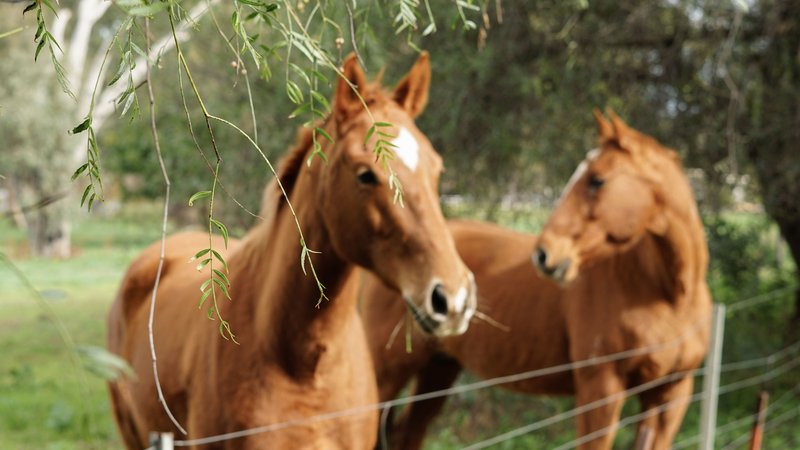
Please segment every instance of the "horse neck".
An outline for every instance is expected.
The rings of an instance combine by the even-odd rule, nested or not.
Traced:
[[[310,254],[317,275],[329,300],[324,299],[320,302],[320,291],[310,270],[309,261],[305,261],[307,274],[301,268],[298,230],[290,209],[284,205],[269,222],[254,229],[245,239],[239,272],[232,277],[232,286],[239,282],[248,292],[244,300],[237,305],[240,322],[249,324],[248,335],[257,341],[257,348],[268,355],[267,360],[275,362],[296,379],[314,375],[321,356],[341,340],[345,328],[355,315],[356,295],[347,295],[352,284],[347,282],[354,266],[341,259],[332,247],[322,218],[318,214],[313,196],[314,190],[307,173],[300,175],[291,197],[294,210],[301,225],[305,241],[310,249],[317,253]],[[232,306],[237,304],[235,295]]]
[[[619,272],[625,272],[635,279],[628,280],[633,284],[639,284],[642,289],[657,293],[661,297],[671,301],[676,308],[691,307],[694,301],[698,299],[698,290],[705,281],[708,257],[703,228],[694,200],[690,195],[688,200],[676,201],[669,199],[665,205],[668,225],[665,235],[656,235],[649,233],[632,249],[615,258],[614,264]]]

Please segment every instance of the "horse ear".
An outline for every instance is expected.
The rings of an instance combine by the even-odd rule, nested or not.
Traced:
[[[598,133],[602,142],[608,139],[612,139],[614,136],[614,130],[611,123],[610,123],[596,107],[592,110],[598,129]]]
[[[356,91],[363,92],[367,82],[363,71],[359,65],[356,55],[352,53],[345,59],[342,70],[342,74],[339,78],[335,94],[333,109],[336,120],[342,122],[351,117],[363,107],[362,102]]]
[[[423,52],[414,65],[408,73],[398,84],[393,94],[393,99],[407,111],[414,118],[418,116],[424,109],[427,103],[431,76],[431,70],[429,60],[429,56],[427,52]]]
[[[622,149],[631,153],[637,153],[640,147],[640,143],[637,132],[626,124],[616,113],[609,109],[608,114],[611,120],[611,124],[613,128],[614,135],[621,149]]]

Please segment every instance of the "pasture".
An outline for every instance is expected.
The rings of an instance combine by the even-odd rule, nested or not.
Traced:
[[[4,308],[0,321],[0,449],[112,449],[121,445],[111,417],[105,383],[99,376],[71,364],[49,314],[6,266],[0,270],[0,303]],[[65,263],[27,258],[22,252],[25,236],[5,222],[0,225],[0,245],[30,280],[79,345],[105,345],[105,316],[123,272],[136,253],[158,237],[160,206],[153,203],[127,204],[117,216],[84,218],[76,227],[75,242],[79,255]],[[789,285],[793,268],[777,238],[777,229],[761,214],[731,213],[706,223],[711,253],[710,284],[715,300],[731,303]],[[425,447],[436,450],[459,448],[572,409],[572,400],[518,396],[493,388],[450,397],[444,415],[436,422]],[[749,431],[749,421],[760,386],[769,391],[773,401],[780,400],[768,417],[777,421],[765,433],[765,449],[797,448],[800,444],[800,399],[788,390],[796,388],[798,370],[789,364],[797,358],[796,350],[771,364],[721,375],[723,385],[767,374],[773,377],[720,397],[718,425],[723,427],[717,439],[717,448],[743,448],[743,446],[725,447]],[[792,311],[791,296],[780,295],[776,298],[728,315],[723,363],[746,360],[774,353],[797,339],[797,334],[785,328]],[[490,448],[507,449],[550,449],[574,440],[573,420],[567,420]],[[540,226],[543,211],[501,210],[497,216],[500,223],[522,231],[536,231]],[[698,433],[699,404],[692,404],[676,442],[680,444]],[[622,428],[614,448],[628,448],[633,440],[635,427]],[[462,217],[479,216],[480,212],[461,206],[446,208],[448,214]],[[628,401],[621,417],[636,413],[635,401]],[[204,315],[191,309],[187,314],[197,314],[197,320],[205,320]],[[459,383],[475,381],[471,376],[461,376]]]

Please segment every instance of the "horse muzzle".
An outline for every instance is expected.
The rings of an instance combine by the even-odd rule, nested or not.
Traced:
[[[475,313],[477,306],[477,289],[472,272],[467,272],[466,282],[454,290],[448,290],[442,282],[435,280],[431,283],[422,301],[418,303],[406,298],[405,300],[415,321],[423,332],[439,337],[459,335],[467,331],[470,321]]]
[[[543,246],[537,246],[532,256],[533,263],[537,270],[544,276],[552,279],[560,283],[568,281],[567,277],[571,274],[569,270],[572,265],[572,260],[568,258],[558,260],[552,257]]]

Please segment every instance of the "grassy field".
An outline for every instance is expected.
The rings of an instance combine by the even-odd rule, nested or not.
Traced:
[[[0,222],[0,249],[7,253],[40,294],[40,300],[25,287],[8,267],[0,267],[0,304],[5,308],[0,318],[0,449],[104,449],[121,448],[111,417],[104,381],[69,358],[53,320],[61,320],[77,344],[103,346],[105,338],[105,316],[122,274],[136,253],[159,236],[159,211],[157,205],[133,205],[114,218],[92,218],[76,225],[74,242],[79,255],[69,261],[59,262],[24,258],[24,234]],[[573,400],[526,397],[510,394],[500,389],[488,389],[450,398],[444,415],[434,426],[426,448],[437,450],[457,448],[571,409]],[[792,266],[787,262],[774,263],[774,229],[761,227],[752,217],[736,217],[727,233],[710,233],[712,252],[717,255],[711,282],[717,299],[728,303],[786,284]],[[766,355],[786,345],[785,319],[791,312],[791,299],[787,296],[728,317],[725,360],[732,361]],[[794,369],[747,389],[721,396],[718,423],[722,425],[750,414],[760,385],[769,390],[775,400],[797,384],[798,370]],[[573,422],[569,420],[493,447],[500,449],[549,449],[574,439]],[[766,448],[800,448],[800,415],[788,415],[766,434]],[[509,213],[498,216],[502,223],[522,230],[531,228],[530,214]],[[699,429],[699,411],[695,403],[687,416],[679,440],[695,435]],[[723,375],[723,385],[780,367],[784,359],[771,366]],[[794,396],[786,396],[771,417],[798,412],[800,401]],[[718,437],[719,448],[749,430],[747,422]],[[633,427],[622,428],[616,448],[628,448],[633,440]],[[752,260],[742,268],[727,267],[725,261],[744,255]],[[637,413],[635,400],[627,403],[624,415]],[[467,374],[459,382],[473,381]]]

